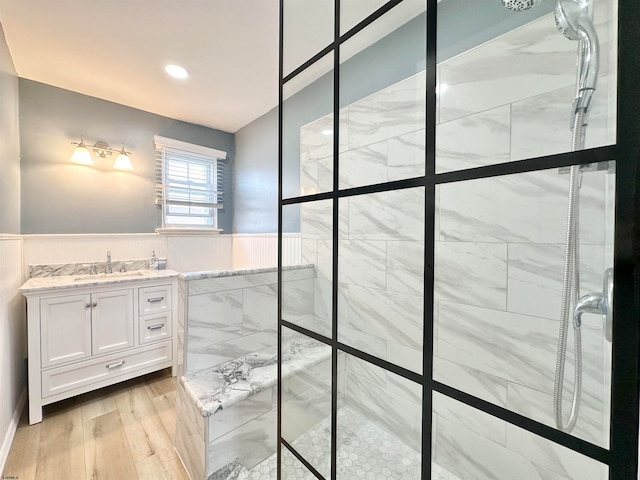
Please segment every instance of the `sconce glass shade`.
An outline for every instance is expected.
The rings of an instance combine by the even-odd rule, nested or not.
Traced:
[[[93,165],[93,162],[90,153],[85,144],[82,141],[75,149],[69,161],[76,163],[86,165]]]
[[[134,170],[130,159],[126,153],[123,149],[117,156],[113,166],[114,169],[127,170]]]

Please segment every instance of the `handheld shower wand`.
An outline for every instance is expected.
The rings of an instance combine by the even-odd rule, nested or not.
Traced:
[[[581,314],[586,313],[607,313],[607,305],[599,300],[603,297],[592,294],[580,298],[579,251],[579,192],[581,181],[580,167],[573,165],[570,170],[567,222],[560,320],[553,395],[553,404],[556,427],[562,431],[571,432],[577,422],[581,400],[582,380]],[[582,6],[574,0],[558,0],[555,9],[555,23],[560,32],[567,38],[573,41],[579,41],[576,95],[572,105],[572,151],[584,149],[587,117],[596,87],[599,67],[599,40],[586,6]],[[566,426],[563,416],[563,395],[568,329],[571,322],[573,326],[574,336],[574,385],[570,412]]]
[[[596,88],[599,68],[599,40],[591,18],[586,10],[573,0],[558,0],[555,10],[555,23],[560,32],[568,39],[580,42],[579,53],[578,80],[576,84],[576,98],[574,102],[574,111],[584,110],[586,114],[590,108],[592,98]]]
[[[580,298],[579,251],[579,192],[581,181],[581,174],[579,166],[572,166],[570,172],[568,205],[560,321],[553,395],[553,404],[556,427],[562,431],[571,432],[577,422],[581,400],[582,380],[582,363],[581,318],[583,313],[597,313],[606,315],[605,337],[611,339],[611,307],[613,286],[611,270],[607,271],[605,288],[603,294],[590,294]],[[578,55],[578,66],[575,98],[572,105],[571,129],[572,133],[571,151],[584,150],[587,119],[596,87],[599,67],[599,40],[592,21],[588,5],[577,0],[557,0],[555,11],[555,23],[560,32],[568,39],[579,42]],[[563,412],[563,393],[568,331],[570,322],[574,330],[574,387],[568,423],[564,425]],[[537,5],[540,0],[502,0],[503,6],[514,11],[525,11]]]

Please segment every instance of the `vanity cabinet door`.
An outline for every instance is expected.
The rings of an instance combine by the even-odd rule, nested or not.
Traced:
[[[93,332],[92,339],[93,355],[98,355],[134,346],[133,289],[125,289],[127,290],[108,291],[91,294],[92,304],[92,328]]]
[[[91,356],[91,295],[85,294],[83,295],[71,295],[48,298],[42,298],[40,302],[41,316],[41,366],[45,367],[78,360]]]

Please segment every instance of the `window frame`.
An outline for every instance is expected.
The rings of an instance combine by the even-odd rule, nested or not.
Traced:
[[[219,168],[219,162],[226,159],[227,152],[198,145],[158,136],[154,136],[156,151],[156,199],[155,203],[161,207],[161,228],[157,229],[158,232],[175,231],[185,232],[190,231],[200,232],[221,231],[218,226],[219,215],[217,210],[224,209],[224,204],[219,200],[223,193],[217,189],[222,182],[224,169]],[[211,202],[203,202],[191,201],[190,177],[189,169],[191,165],[207,169],[201,177],[211,177],[204,188],[200,188],[195,192],[205,196],[212,195]],[[174,190],[184,190],[186,197],[182,204],[180,199],[168,200],[167,192],[171,190],[171,179],[168,167],[171,162],[186,164],[186,175],[182,178],[173,177]],[[181,207],[210,209],[210,214],[172,214],[171,209]],[[193,218],[202,218],[212,223],[193,223]],[[175,222],[175,217],[187,220],[183,223]],[[173,221],[169,221],[169,217],[173,217]]]

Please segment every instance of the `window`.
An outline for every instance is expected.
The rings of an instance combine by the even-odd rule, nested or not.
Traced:
[[[218,229],[218,211],[223,208],[223,190],[224,165],[222,161],[226,158],[226,152],[162,137],[155,136],[156,152],[156,204],[162,207],[162,228],[201,229]]]

